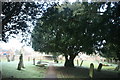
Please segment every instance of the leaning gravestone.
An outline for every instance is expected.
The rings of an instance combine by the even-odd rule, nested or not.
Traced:
[[[100,63],[97,69],[97,71],[101,71],[102,67],[102,63]]]
[[[90,65],[89,76],[91,78],[93,78],[94,74],[94,66],[92,62]]]

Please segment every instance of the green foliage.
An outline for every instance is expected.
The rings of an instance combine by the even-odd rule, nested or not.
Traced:
[[[116,55],[119,59],[120,61],[120,35],[119,37],[120,33],[120,10],[119,12],[120,6],[120,2],[115,2],[111,3],[107,3],[108,7],[107,5],[107,10],[105,11],[103,16],[104,20],[103,19],[104,23],[103,21],[104,25],[102,25],[106,27],[104,28],[106,32],[104,36],[107,43],[106,42],[105,48],[108,48],[106,50],[108,53],[107,57],[108,56],[116,57]]]
[[[101,35],[97,34],[99,30],[100,25],[98,25],[102,19],[101,20],[101,16],[98,11],[100,5],[103,5],[99,3],[90,3],[92,4],[84,3],[79,3],[75,2],[77,3],[69,4],[69,3],[58,6],[55,5],[47,9],[47,10],[43,15],[38,22],[37,26],[34,29],[32,35],[33,48],[36,50],[42,51],[45,52],[57,52],[67,54],[77,54],[82,51],[86,52],[90,54],[94,51],[95,51],[95,49],[94,45],[97,45],[97,42],[101,41],[102,39],[96,37],[100,36]]]
[[[25,40],[25,43],[28,39],[28,34],[32,33],[31,32],[32,26],[34,26],[36,23],[36,21],[42,14],[43,13],[46,11],[45,8],[46,6],[46,8],[50,6],[51,4],[55,4],[55,2],[50,2],[52,3],[48,2],[39,3],[37,2],[2,2],[2,15],[4,15],[4,17],[2,19],[2,39],[4,42],[8,42],[9,38],[9,36],[10,38],[12,33],[14,35],[16,34],[20,34],[19,33],[23,36],[24,39],[21,41],[24,42]],[[16,36],[12,36],[12,37],[16,38],[14,37]]]
[[[98,2],[86,3],[82,3],[76,2],[72,4],[67,3],[60,5],[55,5],[47,9],[47,10],[42,16],[38,22],[37,26],[34,29],[32,35],[33,48],[38,51],[45,52],[50,52],[54,53],[58,52],[64,54],[67,61],[68,56],[68,54],[73,61],[75,57],[79,52],[85,52],[88,54],[92,54],[92,53],[97,51],[106,57],[116,57],[116,53],[118,58],[120,58],[120,47],[119,45],[120,41],[118,34],[119,36],[119,19],[120,21],[119,6],[120,2],[96,3]],[[105,11],[101,12],[100,8],[104,8],[105,4],[107,6]],[[69,60],[66,62],[70,62]]]

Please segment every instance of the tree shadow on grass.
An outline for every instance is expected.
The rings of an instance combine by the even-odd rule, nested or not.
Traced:
[[[59,78],[89,78],[89,68],[77,67],[73,68],[59,67],[55,67],[58,79]],[[111,71],[100,70],[102,71],[98,72],[95,68],[94,73],[94,78],[118,78],[119,77],[117,72]]]
[[[86,68],[83,69],[79,68],[71,68],[67,67],[69,68],[63,67],[55,67],[55,69],[57,73],[58,78],[88,78],[88,69]]]

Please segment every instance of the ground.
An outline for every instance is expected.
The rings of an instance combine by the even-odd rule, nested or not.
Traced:
[[[96,71],[98,64],[97,62],[84,61],[82,67],[77,66],[76,61],[75,64],[75,68],[67,68],[63,67],[64,63],[64,60],[62,63],[61,60],[59,64],[53,62],[53,61],[46,60],[42,61],[45,62],[42,64],[47,64],[47,65],[40,67],[32,64],[34,63],[31,61],[24,61],[25,67],[25,68],[21,70],[22,71],[17,70],[18,61],[14,61],[8,62],[6,61],[0,62],[0,67],[2,74],[2,78],[39,78],[37,79],[42,78],[87,78],[89,77],[88,73],[89,75],[89,65],[90,63],[94,63],[95,67],[94,74],[95,72],[94,77],[97,78],[118,78],[118,73],[114,71],[114,68],[118,65],[112,64],[112,66],[105,66],[103,67],[101,72],[98,72]]]
[[[2,72],[2,77],[5,78],[13,77],[16,78],[44,78],[46,70],[47,67],[38,67],[34,65],[30,62],[24,62],[25,66],[25,68],[19,71],[18,69],[17,71],[17,66],[18,62],[4,62],[0,63],[0,65],[3,65],[1,66]]]

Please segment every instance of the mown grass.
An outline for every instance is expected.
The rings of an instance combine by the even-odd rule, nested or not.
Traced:
[[[82,66],[81,67],[89,68],[91,63],[95,64],[94,65],[94,68],[97,69],[99,65],[100,64],[96,61],[90,61],[84,60]],[[105,62],[99,62],[105,64],[110,64],[112,66],[102,66],[102,69],[105,70],[114,70],[116,68],[117,64],[112,64]],[[55,66],[64,66],[65,61],[63,60],[60,61],[59,59],[59,64],[55,64]],[[74,63],[75,67],[80,67],[81,61],[80,62],[79,60],[77,65],[77,61],[74,60]]]
[[[59,67],[55,67],[56,73],[58,78],[89,78],[89,68],[85,68],[81,67],[82,68],[75,67],[77,68],[71,68]],[[117,78],[118,77],[118,73],[113,71],[107,71],[103,70],[99,72],[95,69],[94,72],[94,78]]]
[[[56,71],[58,79],[59,78],[84,78],[88,77],[87,70],[88,69],[85,69],[81,71],[81,69],[79,68],[70,68],[60,67],[56,67]],[[84,72],[84,73],[81,72],[85,71]]]
[[[0,63],[2,71],[2,78],[8,78],[12,77],[17,78],[44,78],[47,70],[47,67],[38,67],[32,64],[32,62],[25,62],[27,61],[24,62],[25,66],[25,68],[21,70],[17,70],[18,61],[15,61],[11,62],[2,62]]]
[[[102,70],[101,72],[97,72],[96,70],[99,64],[98,62],[94,61],[84,61],[81,67],[80,66],[81,61],[78,62],[79,64],[77,65],[77,61],[74,61],[75,65],[76,68],[65,68],[64,66],[64,62],[66,61],[62,60],[60,61],[59,59],[59,63],[54,64],[56,71],[57,77],[60,78],[87,78],[89,77],[88,73],[89,75],[89,71],[90,63],[93,63],[95,68],[95,76],[102,77],[108,77],[108,76],[112,77],[116,77],[117,73],[113,71],[117,65],[112,64],[112,66],[104,66],[103,65]],[[46,72],[47,72],[47,68],[49,65],[46,67],[40,67],[33,65],[33,61],[32,60],[30,61],[24,61],[25,67],[27,68],[20,70],[22,71],[18,71],[17,69],[18,61],[8,62],[5,60],[4,61],[0,63],[0,66],[2,67],[0,67],[2,71],[2,77],[9,78],[7,77],[23,78],[45,78]],[[43,62],[47,63],[54,62],[53,60],[41,60]],[[38,60],[36,60],[36,62],[37,64],[37,61],[40,61]],[[104,64],[108,64],[110,63],[106,63]]]
[[[88,78],[89,76],[89,72],[90,64],[93,63],[94,65],[94,67],[95,71],[94,69],[95,73],[94,71],[95,75],[94,73],[95,77],[100,78],[114,78],[118,77],[117,72],[113,70],[116,68],[117,64],[111,64],[112,65],[110,66],[103,66],[101,72],[99,72],[96,70],[98,67],[99,63],[96,61],[83,61],[83,63],[81,67],[80,66],[81,61],[80,60],[78,65],[77,62],[78,61],[74,61],[75,68],[67,68],[63,67],[64,63],[64,62],[63,60],[61,65],[59,64],[55,64],[59,67],[56,67],[56,71],[58,79],[59,78]],[[105,62],[102,64],[110,64],[110,63]]]

